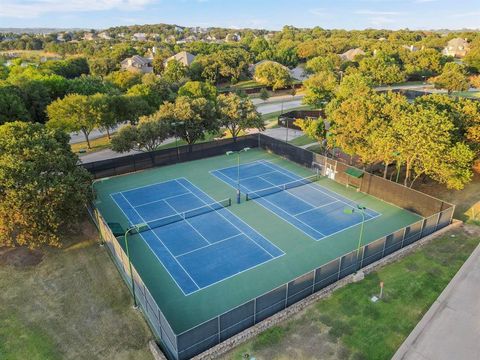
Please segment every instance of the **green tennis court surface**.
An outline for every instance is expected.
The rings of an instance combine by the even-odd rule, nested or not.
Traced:
[[[107,222],[120,224],[124,230],[140,221],[163,226],[152,226],[150,240],[140,233],[128,237],[132,262],[177,335],[193,327],[252,299],[355,249],[358,241],[360,225],[358,219],[342,217],[339,210],[345,206],[360,204],[367,206],[369,217],[365,224],[364,243],[368,243],[420,220],[420,216],[322,177],[313,184],[295,187],[292,195],[305,198],[297,204],[287,199],[290,193],[274,192],[224,208],[223,206],[190,218],[183,213],[226,198],[235,198],[234,176],[227,170],[230,180],[221,179],[214,173],[226,169],[236,169],[236,157],[218,156],[210,158],[153,169],[103,180],[95,185],[98,198],[97,207]],[[278,186],[281,181],[304,178],[313,175],[313,171],[258,149],[241,154],[241,164],[256,163],[269,165],[270,169],[256,169],[248,188],[242,188],[244,192],[261,190],[266,187],[265,180]],[[174,267],[169,267],[168,261],[177,260],[187,271],[181,276],[195,280],[182,283],[176,280]],[[230,268],[225,267],[237,256],[243,259]],[[168,248],[172,256],[168,259],[159,255]],[[328,218],[330,213],[335,213],[334,222],[318,220]],[[290,219],[273,210],[289,211]],[[226,250],[216,247],[216,243],[229,245]],[[158,220],[177,216],[179,221]],[[256,246],[246,246],[247,241],[257,242]],[[126,196],[131,204],[118,200]],[[305,229],[313,227],[317,233],[310,233]],[[227,215],[228,221],[220,220],[221,215]],[[309,186],[319,187],[323,194],[314,189]],[[168,184],[160,189],[158,184]],[[136,194],[135,189],[145,189]],[[179,178],[183,186],[178,186]],[[162,241],[156,238],[154,231]],[[231,238],[239,242],[230,242]]]

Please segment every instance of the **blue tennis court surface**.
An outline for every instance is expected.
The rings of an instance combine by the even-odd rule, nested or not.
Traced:
[[[265,160],[261,160],[250,163],[240,165],[240,187],[242,192],[253,194],[264,194],[253,198],[256,202],[277,215],[314,239],[319,240],[361,223],[362,217],[361,213],[347,214],[343,213],[345,208],[357,207],[356,203],[316,183],[302,183],[302,178],[294,173],[282,167]],[[211,171],[214,175],[234,188],[237,188],[237,166]],[[365,214],[366,221],[382,215],[368,208]],[[277,192],[274,188],[282,188],[283,185],[299,182],[299,186]]]
[[[180,178],[112,194],[112,198],[127,218],[131,226],[147,222],[150,230],[141,232],[140,235],[166,269],[185,295],[187,295],[269,261],[283,255],[282,251],[223,206],[216,206],[214,200],[186,179]],[[197,209],[211,208],[209,212],[197,211]]]

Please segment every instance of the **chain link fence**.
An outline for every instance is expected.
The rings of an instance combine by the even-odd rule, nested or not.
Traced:
[[[172,359],[179,360],[188,359],[214,346],[333,283],[382,258],[450,224],[453,218],[454,206],[430,196],[389,181],[366,172],[357,185],[359,190],[388,202],[420,214],[424,219],[378,239],[356,250],[335,259],[272,290],[179,334],[175,333],[133,266],[133,274],[139,306],[167,356]],[[148,167],[170,164],[175,159],[184,161],[223,154],[226,148],[259,147],[302,165],[310,167],[315,166],[324,176],[328,176],[341,184],[348,185],[349,181],[344,172],[351,166],[260,134],[241,138],[236,143],[226,141],[207,143],[201,147],[194,149],[193,154],[178,158],[175,149],[164,152],[155,152],[153,158],[145,153]],[[131,280],[128,269],[128,260],[125,253],[100,213],[95,210],[95,215],[100,232],[114,261],[127,285],[131,288]],[[135,162],[139,159],[134,155],[120,160],[116,159],[86,168],[94,172],[95,177],[115,175],[136,170]]]

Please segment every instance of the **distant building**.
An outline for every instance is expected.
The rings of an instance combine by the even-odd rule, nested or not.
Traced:
[[[185,38],[186,43],[187,42],[192,42],[197,41],[197,37],[195,35],[191,35]]]
[[[136,33],[132,35],[132,39],[136,41],[146,41],[147,37],[147,34],[143,33]]]
[[[152,63],[152,59],[139,56],[140,55],[135,55],[131,57],[126,59],[125,59],[121,62],[121,66],[122,70],[133,71],[144,73],[152,73],[153,71]]]
[[[414,52],[419,51],[419,48],[415,47],[417,46],[411,45],[403,45],[402,48],[407,50],[411,52]]]
[[[217,40],[215,36],[209,35],[208,34],[205,38],[206,41],[211,42],[215,42]]]
[[[168,58],[164,61],[164,65],[166,66],[170,60],[176,60],[188,67],[189,66],[190,66],[195,59],[195,56],[185,51],[182,51]]]
[[[227,34],[225,38],[225,41],[228,42],[237,42],[241,40],[241,36],[239,34],[235,33],[233,34]]]
[[[174,26],[176,27],[174,28],[176,32],[180,32],[182,33],[184,32],[184,28],[178,26]]]
[[[360,55],[365,55],[365,53],[362,49],[358,48],[354,48],[356,49],[351,49],[347,51],[342,54],[340,54],[340,58],[344,61],[354,61],[355,58]]]
[[[449,41],[448,41],[447,45],[442,52],[442,54],[459,58],[464,57],[466,54],[470,49],[468,41],[465,39],[459,38],[455,38]]]
[[[95,40],[96,36],[94,33],[87,32],[86,34],[85,32],[82,39],[87,41],[91,41]]]
[[[110,40],[112,39],[110,35],[106,32],[105,31],[100,33],[99,32],[98,37],[103,39],[106,40]]]
[[[176,43],[176,39],[174,35],[169,35],[165,38],[165,42],[173,44]]]

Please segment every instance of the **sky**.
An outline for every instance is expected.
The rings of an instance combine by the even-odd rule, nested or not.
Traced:
[[[328,29],[360,29],[371,28],[394,29],[445,29],[480,28],[480,0],[285,0],[93,0],[0,0],[0,28],[6,27],[92,28],[99,29],[123,25],[167,23],[188,26],[242,28],[246,27],[279,30],[285,25],[292,25],[298,27],[311,27],[318,26]]]

